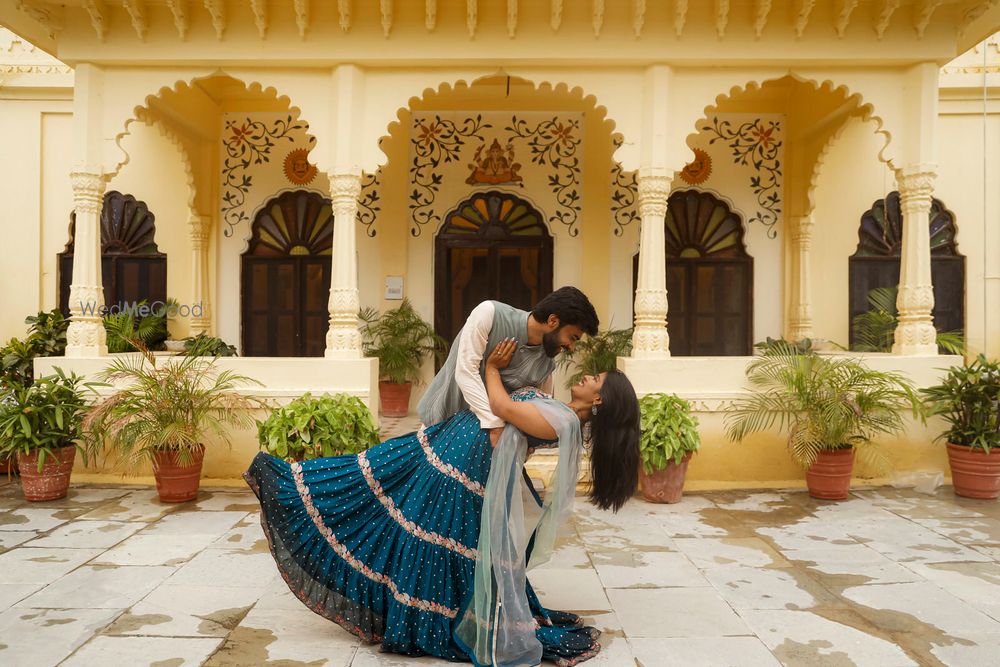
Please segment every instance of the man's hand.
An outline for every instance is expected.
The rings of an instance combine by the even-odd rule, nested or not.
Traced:
[[[504,427],[497,427],[489,429],[489,433],[491,444],[491,446],[495,448],[498,443]]]

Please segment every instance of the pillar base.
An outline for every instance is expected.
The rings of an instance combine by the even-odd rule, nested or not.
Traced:
[[[75,358],[104,356],[108,355],[106,340],[106,332],[102,320],[94,318],[79,319],[74,315],[67,329],[67,345],[63,356]]]

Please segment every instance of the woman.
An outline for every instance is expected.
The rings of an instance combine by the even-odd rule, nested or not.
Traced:
[[[638,401],[627,377],[616,371],[587,377],[571,389],[571,401],[566,405],[528,387],[508,396],[498,372],[509,363],[517,343],[505,340],[486,360],[486,386],[493,412],[508,422],[495,450],[471,411],[460,412],[448,420],[384,442],[361,454],[291,463],[260,452],[244,476],[262,503],[262,525],[282,575],[294,593],[310,608],[365,640],[382,644],[382,650],[502,667],[538,664],[543,657],[570,666],[596,655],[598,630],[583,627],[576,615],[543,609],[525,577],[525,568],[545,561],[551,552],[557,528],[571,508],[583,444],[581,425],[590,430],[593,483],[589,498],[596,506],[617,511],[634,492],[637,484],[639,422]],[[560,446],[559,464],[536,525],[525,526],[522,499],[534,493],[524,481],[523,466],[530,438],[532,446]]]

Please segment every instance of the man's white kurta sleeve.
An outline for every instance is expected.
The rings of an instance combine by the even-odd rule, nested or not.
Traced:
[[[494,303],[487,301],[476,306],[470,314],[459,337],[455,371],[455,380],[471,410],[478,418],[482,428],[504,427],[505,422],[492,413],[487,392],[480,371],[480,365],[487,353],[486,349],[495,314]]]

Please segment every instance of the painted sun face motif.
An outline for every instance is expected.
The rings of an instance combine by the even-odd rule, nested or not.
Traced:
[[[317,172],[316,166],[309,163],[308,158],[308,150],[300,148],[289,152],[284,161],[284,173],[287,179],[292,183],[298,185],[305,185],[309,183],[314,179]]]
[[[712,161],[710,155],[705,151],[699,148],[693,149],[695,156],[694,160],[687,164],[681,172],[681,178],[690,185],[697,185],[706,181],[711,174],[712,168]]]

